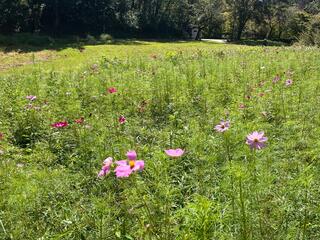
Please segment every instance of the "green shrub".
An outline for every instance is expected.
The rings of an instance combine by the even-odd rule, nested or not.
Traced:
[[[109,34],[104,34],[106,33],[102,34],[101,34],[99,39],[100,39],[101,42],[105,43],[113,40],[113,37]]]
[[[311,45],[320,46],[320,13],[312,18],[308,26],[307,30],[302,33],[299,39],[299,42],[304,45]]]
[[[0,35],[0,45],[11,46],[23,46],[27,45],[36,46],[46,46],[51,45],[55,43],[54,39],[48,36],[44,36],[36,34],[24,33],[18,33],[20,34],[6,35]]]
[[[98,43],[98,42],[95,37],[89,34],[86,36],[86,40],[85,40],[87,44],[94,45]]]

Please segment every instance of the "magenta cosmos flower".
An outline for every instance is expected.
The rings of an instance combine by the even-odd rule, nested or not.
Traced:
[[[68,126],[69,125],[68,122],[64,121],[62,122],[57,122],[50,125],[54,128],[63,128]]]
[[[278,82],[279,80],[280,82],[280,76],[278,75],[276,75],[272,81],[273,84],[274,82],[274,84]]]
[[[142,160],[137,160],[137,155],[135,151],[129,151],[128,153],[127,151],[127,156],[128,160],[124,160],[118,161],[116,162],[117,166],[115,170],[116,176],[118,178],[124,178],[128,177],[133,173],[138,171],[142,171],[144,168],[144,161]]]
[[[108,92],[111,94],[118,92],[117,91],[117,89],[113,87],[109,87],[111,88],[108,88]]]
[[[177,149],[171,149],[165,150],[165,153],[169,156],[174,158],[181,157],[184,153],[185,151],[179,148]]]
[[[241,103],[239,106],[239,109],[245,109],[247,107],[245,105]]]
[[[214,129],[218,132],[222,132],[220,133],[227,131],[229,129],[230,125],[230,121],[221,121],[220,124],[216,125]]]
[[[124,124],[126,122],[126,118],[124,116],[120,116],[118,120],[120,124]]]
[[[108,157],[108,158],[104,160],[103,165],[99,173],[98,172],[98,177],[101,177],[99,178],[103,177],[109,173],[112,165],[113,163],[113,159],[112,157]]]
[[[249,145],[251,149],[255,149],[259,150],[265,147],[265,143],[268,139],[268,138],[264,136],[264,132],[260,132],[254,131],[254,132],[248,135],[246,139],[246,144],[248,144]]]
[[[288,79],[287,81],[286,79],[285,85],[288,86],[292,85],[293,84],[293,80],[292,79]]]
[[[79,124],[83,124],[84,122],[84,117],[82,117],[80,118],[75,120],[75,123]]]
[[[26,96],[26,100],[27,99],[31,101],[32,101],[36,100],[37,97],[33,95],[28,95],[30,96]]]

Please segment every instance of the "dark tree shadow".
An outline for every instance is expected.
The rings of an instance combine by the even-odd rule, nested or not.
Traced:
[[[75,37],[53,38],[43,35],[21,34],[16,34],[12,35],[0,35],[0,51],[7,53],[14,52],[27,53],[40,51],[45,50],[51,50],[60,51],[69,48],[77,49],[81,52],[85,50],[85,46],[112,45],[130,45],[134,46],[141,45],[148,45],[153,42],[168,43],[184,43],[188,42],[187,40],[175,39],[144,39],[146,38],[138,39],[115,39],[103,41],[98,39],[94,37],[86,38]]]
[[[20,34],[16,35],[11,35],[7,36],[3,35],[0,35],[0,51],[7,53],[15,51],[16,52],[26,53],[39,51],[46,50],[52,50],[59,51],[63,50],[67,48],[72,48],[80,50],[78,51],[83,51],[85,46],[106,45],[146,45],[147,43],[140,40],[134,39],[118,39],[102,41],[98,39],[92,38],[89,39],[85,38],[74,37],[56,38],[52,38],[47,36],[43,36],[26,34]]]
[[[291,42],[287,41],[280,41],[266,40],[257,40],[245,39],[247,40],[235,41],[231,41],[227,43],[230,43],[239,45],[254,46],[275,46],[279,47],[284,46],[290,46],[291,44]]]

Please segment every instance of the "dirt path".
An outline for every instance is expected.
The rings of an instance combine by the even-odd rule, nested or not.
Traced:
[[[209,42],[220,43],[227,43],[227,40],[223,39],[201,39],[201,41]]]

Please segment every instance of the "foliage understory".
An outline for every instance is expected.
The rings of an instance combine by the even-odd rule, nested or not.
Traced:
[[[254,47],[197,43],[145,43],[130,45],[111,45],[91,47],[79,54],[67,49],[70,55],[45,63],[28,66],[0,75],[0,132],[4,134],[0,144],[0,239],[7,239],[231,239],[320,239],[319,145],[320,89],[320,52],[315,48],[281,47]],[[113,172],[104,178],[96,178],[103,160],[110,156],[117,160],[125,159],[125,154],[130,149],[137,150],[138,158],[145,160],[145,170],[126,179],[116,179]],[[253,152],[245,143],[246,135],[254,131],[264,131],[268,139],[266,148]],[[181,158],[171,159],[163,151],[170,148],[183,148],[186,152]],[[224,133],[216,133],[213,128],[221,120],[230,120],[230,129]],[[70,126],[60,129],[51,128],[51,123],[68,120]],[[31,102],[25,98],[29,95],[36,95],[37,99]],[[118,123],[119,116],[125,116],[126,123]],[[293,85],[285,86],[286,79],[293,79]],[[76,124],[75,119],[84,118],[84,124]],[[118,91],[112,94],[107,91],[112,86]],[[273,81],[278,74],[280,81]]]

